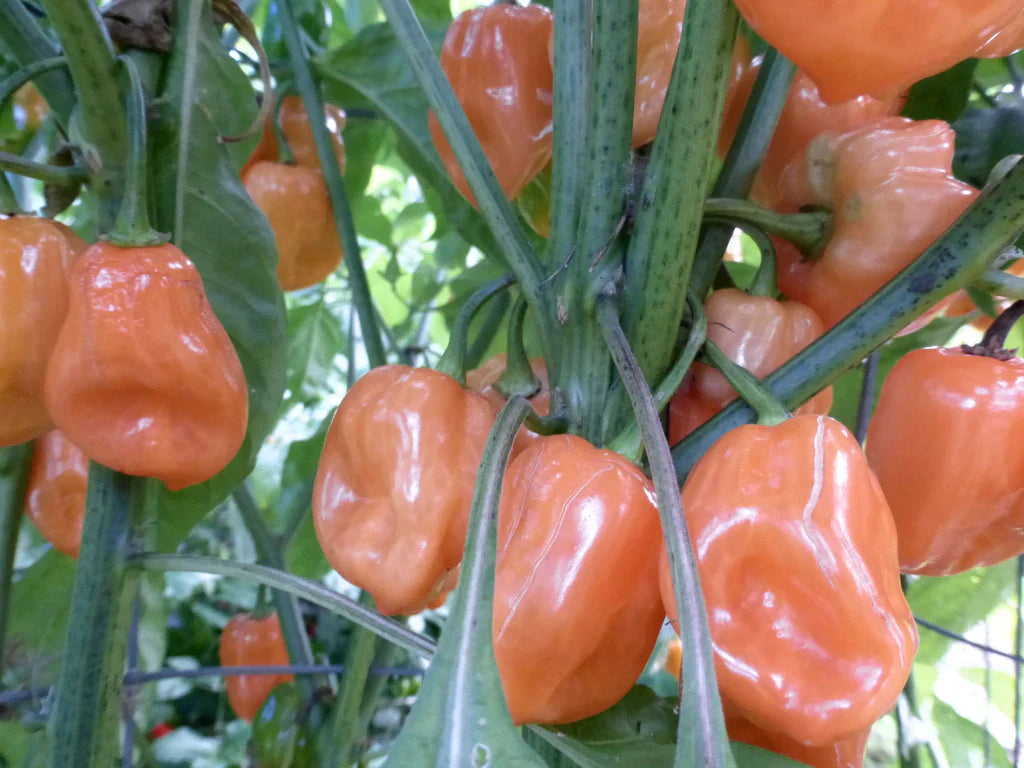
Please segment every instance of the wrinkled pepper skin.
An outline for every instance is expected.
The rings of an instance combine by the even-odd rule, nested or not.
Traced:
[[[917,81],[940,72],[970,56],[1020,12],[1020,0],[862,0],[855,2],[811,0],[736,0],[737,7],[755,31],[813,78],[827,103],[840,103],[866,94],[885,100],[895,97]]]
[[[392,365],[373,369],[351,388],[339,406],[327,435],[314,486],[313,516],[317,537],[330,565],[347,580],[369,592],[383,615],[411,614],[442,603],[455,584],[458,566],[462,558],[476,474],[496,411],[483,395],[463,389],[452,377],[429,369]]]
[[[25,500],[25,512],[39,531],[55,549],[74,558],[78,556],[85,511],[89,462],[86,456],[57,430],[53,430],[35,441]]]
[[[890,116],[842,135],[824,133],[813,141],[808,150],[786,168],[783,178],[785,210],[795,210],[805,205],[827,206],[834,212],[834,231],[821,257],[805,262],[795,247],[776,238],[780,288],[784,293],[816,310],[828,329],[912,262],[958,218],[978,194],[976,189],[955,179],[951,171],[955,136],[948,124],[940,121],[914,121]]]
[[[277,275],[282,290],[291,291],[315,285],[334,272],[342,261],[343,251],[325,181],[319,169],[262,161],[252,165],[244,175],[243,182],[251,198],[266,216],[274,232],[278,253]]]
[[[806,73],[797,71],[751,192],[751,197],[764,206],[775,207],[781,199],[780,180],[785,167],[808,148],[814,138],[824,132],[845,133],[881,118],[899,112],[903,100],[881,101],[864,95],[832,106],[823,101],[816,85]],[[763,57],[757,57],[740,71],[739,75],[730,86],[719,139],[719,155],[724,158],[734,138],[760,69]]]
[[[742,716],[761,728],[812,746],[824,746],[852,736],[866,729],[895,704],[909,673],[918,642],[915,623],[900,586],[895,526],[884,496],[856,440],[839,422],[824,416],[801,415],[776,426],[745,425],[726,434],[700,459],[684,485],[682,499],[703,585],[720,690]],[[671,621],[675,619],[676,609],[667,556],[663,547],[660,572],[663,599]]]
[[[652,141],[656,133],[681,37],[683,20],[686,4],[685,0],[641,0],[639,4],[638,29],[637,70],[634,100],[633,147],[639,147]]]
[[[507,362],[507,354],[501,353],[493,356],[482,363],[478,368],[468,371],[466,375],[467,388],[480,393],[485,396],[497,411],[507,403],[505,398],[495,385],[504,372]],[[541,384],[540,390],[528,400],[540,416],[549,414],[550,400],[550,388],[545,361],[541,358],[530,358],[530,367]]]
[[[652,653],[665,616],[659,597],[657,559],[661,536],[660,522],[648,479],[632,464],[615,452],[601,450],[573,435],[540,437],[512,461],[506,474],[500,509],[494,601],[493,636],[496,659],[512,718],[517,723],[565,723],[593,715],[616,703],[634,685]]]
[[[173,245],[124,249],[104,242],[93,246],[75,262],[70,277],[70,308],[47,368],[45,386],[46,404],[58,428],[91,459],[125,474],[159,478],[172,491],[205,481],[223,469],[236,456],[245,436],[248,418],[248,396],[245,376],[235,348],[207,300],[200,275],[190,260]]]
[[[244,613],[233,616],[222,631],[219,647],[220,664],[224,666],[289,665],[289,659],[277,614],[273,612],[263,617]],[[237,675],[224,677],[230,707],[239,718],[251,722],[271,692],[277,685],[294,680],[291,674],[269,675]]]
[[[52,428],[52,420],[46,409],[43,392],[46,367],[67,312],[68,304],[68,275],[73,263],[88,246],[64,225],[42,218],[16,216],[0,220],[0,347],[3,351],[0,357],[0,447],[16,445],[41,436]]]
[[[778,301],[769,297],[749,295],[737,289],[722,289],[712,293],[705,303],[708,336],[730,360],[742,366],[759,379],[767,376],[823,334],[824,326],[814,310],[796,301]],[[670,409],[670,440],[677,442],[736,398],[736,392],[718,371],[704,363],[695,363],[691,371],[692,376],[674,397]],[[798,409],[796,413],[827,414],[832,405],[832,389],[828,387]]]
[[[896,522],[901,566],[904,572],[935,576],[953,574],[978,566],[995,564],[1024,552],[1024,442],[1024,360],[1014,357],[1005,361],[965,353],[959,348],[931,348],[912,351],[899,360],[883,384],[878,407],[868,429],[867,455],[890,504]]]
[[[512,199],[544,168],[552,154],[552,125],[553,75],[548,53],[553,21],[550,11],[541,6],[520,7],[506,4],[497,4],[464,11],[450,24],[441,53],[440,63],[507,198]],[[475,206],[475,199],[436,118],[432,111],[429,115],[429,129],[435,147],[456,187]]]

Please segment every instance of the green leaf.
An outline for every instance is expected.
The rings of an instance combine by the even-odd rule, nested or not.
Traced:
[[[805,764],[793,760],[760,748],[736,742],[730,742],[736,762],[736,768],[808,768]]]
[[[939,735],[939,739],[948,759],[948,765],[965,768],[984,765],[988,768],[1010,768],[1010,762],[1005,751],[994,737],[989,736],[991,746],[988,755],[988,762],[985,761],[985,750],[986,732],[981,726],[961,716],[950,706],[944,702],[936,700],[932,707],[931,715]]]
[[[34,685],[51,683],[55,678],[60,661],[60,652],[64,645],[69,614],[70,601],[75,571],[75,560],[52,549],[26,570],[12,588],[8,633],[4,653],[10,667],[25,669],[30,676],[25,682]]]
[[[922,577],[914,580],[907,588],[908,602],[915,615],[955,633],[962,634],[985,618],[1013,592],[1016,578],[1016,561],[1011,560],[998,565],[940,578]],[[921,626],[920,633],[920,645],[916,659],[919,663],[934,664],[942,657],[954,641]]]
[[[996,108],[970,109],[955,123],[956,143],[953,169],[958,177],[978,187],[983,186],[995,165],[1007,155],[1019,153],[1024,145],[1024,108],[998,107]]]
[[[339,373],[335,358],[345,351],[346,335],[340,320],[330,311],[322,295],[318,300],[310,304],[292,306],[288,313],[287,398],[282,407],[297,403],[308,405],[319,402],[325,392],[330,391],[329,386]]]
[[[967,59],[947,70],[918,82],[911,87],[907,101],[902,111],[902,115],[916,120],[937,119],[952,123],[962,114],[967,105],[978,61],[977,59]]]
[[[286,554],[288,572],[310,579],[318,579],[331,570],[317,539],[311,513],[312,487],[327,431],[333,418],[333,412],[323,422],[315,435],[307,440],[295,441],[290,445],[283,467],[281,484],[282,489],[275,505],[280,516],[286,520],[303,510],[307,511]]]
[[[249,426],[243,445],[233,461],[210,481],[176,492],[162,493],[158,545],[161,550],[172,550],[198,520],[223,499],[252,470],[260,445],[273,426],[284,387],[285,323],[283,299],[277,282],[274,237],[266,220],[247,195],[237,174],[238,156],[217,140],[220,135],[239,133],[251,120],[256,109],[251,86],[218,42],[207,8],[199,15],[195,0],[177,13],[177,35],[162,99],[164,112],[153,137],[152,164],[157,202],[158,227],[171,232],[175,242],[196,265],[203,279],[208,299],[239,353],[249,388]]]
[[[355,201],[363,195],[370,180],[375,164],[387,137],[387,125],[380,120],[370,119],[347,118],[343,134],[346,160],[344,178],[346,190],[350,201]]]

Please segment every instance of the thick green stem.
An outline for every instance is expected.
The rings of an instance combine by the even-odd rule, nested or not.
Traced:
[[[507,399],[517,394],[527,398],[534,396],[539,391],[541,384],[531,367],[524,345],[523,335],[525,316],[528,305],[521,295],[514,304],[508,327],[506,367],[494,387]]]
[[[141,554],[130,559],[129,564],[136,568],[161,572],[172,571],[207,573],[252,580],[278,590],[282,590],[313,603],[344,617],[417,656],[429,657],[433,651],[434,645],[431,641],[416,634],[397,621],[383,617],[352,599],[331,590],[317,582],[292,575],[281,570],[265,566],[203,556],[148,554]]]
[[[513,284],[513,276],[505,276],[483,286],[468,298],[461,308],[454,321],[448,345],[435,369],[446,374],[463,384],[465,383],[467,349],[469,328],[473,317],[488,299]]]
[[[114,49],[95,4],[81,0],[43,0],[48,18],[59,39],[70,70],[78,100],[78,124],[81,136],[71,136],[83,149],[87,163],[95,172],[91,179],[91,188],[98,200],[98,227],[101,232],[109,229],[117,211],[128,144],[126,115],[121,92]]]
[[[790,241],[809,257],[820,255],[826,246],[832,234],[833,215],[827,211],[786,214],[765,209],[750,201],[724,198],[709,198],[705,203],[704,212],[705,218],[710,221],[720,221],[735,225],[749,224]]]
[[[47,184],[62,186],[73,186],[89,179],[90,175],[88,169],[78,165],[66,166],[55,166],[31,161],[11,153],[0,151],[0,170],[13,173],[42,181]]]
[[[796,67],[774,49],[770,48],[765,56],[736,133],[711,193],[712,198],[746,198],[751,190],[787,99]],[[690,288],[698,297],[704,297],[710,288],[733,231],[732,225],[706,223],[702,228],[690,278]]]
[[[593,28],[586,132],[578,178],[580,199],[579,222],[566,270],[559,275],[557,295],[563,349],[555,383],[564,395],[569,430],[595,443],[602,442],[603,418],[611,376],[611,362],[596,319],[596,302],[600,287],[620,273],[625,249],[620,237],[626,218],[632,139],[632,107],[634,99],[637,48],[637,0],[619,0],[613,3],[593,2]]]
[[[360,710],[366,691],[369,674],[379,642],[373,632],[361,627],[355,627],[349,638],[344,661],[344,671],[338,696],[332,712],[330,726],[323,731],[326,737],[320,751],[327,756],[326,765],[348,766],[354,749],[365,733],[361,726]],[[374,609],[373,598],[364,591],[360,596],[360,602],[369,609]]]
[[[58,52],[20,0],[0,0],[0,15],[4,23],[0,25],[0,40],[19,66],[26,67],[38,61],[54,57]],[[73,82],[68,72],[54,71],[39,78],[37,86],[59,124],[66,130],[74,104]]]
[[[51,768],[108,768],[116,759],[121,708],[121,695],[129,627],[139,578],[138,571],[126,566],[127,557],[142,548],[147,506],[147,479],[122,475],[92,463],[89,474],[85,517],[75,578],[63,661],[50,722],[53,746],[49,764]]]
[[[707,363],[720,372],[727,381],[737,392],[742,400],[748,403],[757,413],[757,423],[761,425],[772,426],[782,423],[791,415],[773,395],[765,389],[761,382],[747,370],[730,360],[713,341],[707,339],[704,347]]]
[[[685,519],[679,484],[672,463],[669,448],[652,394],[621,326],[615,301],[609,298],[601,301],[598,310],[602,331],[635,413],[649,460],[664,534],[675,593],[680,635],[685,649],[681,678],[686,681],[681,701],[674,768],[722,768],[733,765],[715,673],[712,647],[704,600],[696,561]]]
[[[283,549],[271,532],[248,486],[243,483],[234,490],[232,495],[247,529],[252,537],[259,562],[271,568],[285,570]],[[314,658],[297,599],[292,594],[275,589],[273,597],[291,663],[308,665],[313,663]],[[307,701],[312,700],[315,688],[330,687],[330,682],[324,675],[317,678],[301,677],[295,681],[303,698]]]
[[[0,449],[0,678],[3,672],[3,653],[10,602],[14,561],[16,552],[18,535],[23,514],[24,500],[32,454],[32,443],[28,443]]]
[[[787,408],[794,409],[805,402],[950,293],[977,280],[1024,229],[1024,162],[1017,162],[1003,177],[990,184],[950,229],[910,265],[827,333],[765,379],[764,384]],[[754,412],[744,403],[735,401],[672,449],[673,458],[679,478],[685,477],[699,457],[723,434],[754,419]]]
[[[287,1],[277,4],[281,25],[293,70],[296,85],[307,111],[343,249],[343,256],[353,300],[359,319],[362,338],[371,367],[383,366],[387,360],[366,275],[344,184],[334,151],[332,140],[324,120],[324,107],[312,69],[306,57],[292,3]]]
[[[638,204],[634,230],[627,256],[624,300],[626,329],[633,349],[648,380],[661,380],[671,363],[675,341],[684,310],[691,267],[701,227],[704,200],[710,185],[718,131],[726,91],[739,15],[731,0],[705,0],[687,3],[680,46]]]

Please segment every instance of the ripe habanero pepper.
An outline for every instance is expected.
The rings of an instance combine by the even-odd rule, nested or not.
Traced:
[[[289,665],[289,659],[277,614],[271,612],[265,615],[241,613],[232,617],[222,632],[219,645],[219,655],[221,666]],[[294,679],[289,673],[268,675],[242,675],[224,676],[230,706],[239,718],[251,722],[275,686]]]
[[[313,516],[317,537],[329,563],[342,577],[370,593],[383,615],[416,613],[427,607],[440,605],[455,584],[464,548],[475,477],[496,412],[484,396],[462,388],[454,378],[433,370],[392,364],[371,370],[348,391],[338,408],[327,434],[314,485]]]
[[[552,123],[553,75],[547,49],[552,33],[553,17],[546,8],[536,5],[524,7],[499,3],[462,12],[449,26],[441,53],[440,63],[507,198],[512,199],[544,168],[552,154]],[[431,110],[428,120],[433,143],[455,186],[475,206],[475,199],[436,117]]]
[[[200,275],[191,261],[175,245],[123,248],[101,242],[89,248],[72,266],[69,311],[47,366],[45,386],[46,405],[58,428],[91,459],[126,474],[159,478],[173,491],[207,480],[225,467],[237,453],[245,436],[248,419],[248,393],[244,373],[234,346],[207,300]]]
[[[1024,10],[1017,13],[1009,23],[1001,29],[973,54],[976,58],[1001,58],[1007,56],[1024,47]]]
[[[796,301],[778,301],[770,297],[749,295],[737,289],[722,289],[712,293],[705,304],[709,338],[732,360],[760,379],[771,373],[823,334],[823,325],[814,310]],[[737,393],[719,372],[704,363],[695,363],[688,378],[670,403],[670,440],[675,444],[737,397]],[[832,391],[830,386],[799,408],[796,413],[827,414],[832,404]]]
[[[979,194],[974,188],[957,180],[951,172],[955,132],[944,122],[888,117],[841,135],[827,132],[814,139],[809,148],[788,166],[783,175],[784,209],[794,211],[805,205],[829,206],[834,214],[834,232],[822,256],[806,262],[794,246],[775,237],[779,271],[779,284],[784,293],[812,307],[830,328],[913,261],[946,230]]]
[[[34,84],[28,83],[16,92],[13,100],[15,121],[19,128],[34,130],[38,128],[49,114],[49,107],[45,100]]]
[[[337,268],[344,256],[328,191],[322,173],[306,110],[298,97],[286,97],[282,102],[280,117],[282,131],[296,164],[278,163],[279,145],[272,124],[266,123],[260,143],[241,172],[243,182],[250,196],[267,218],[274,232],[279,256],[277,273],[283,291],[298,290],[321,282]],[[325,113],[340,170],[344,173],[345,157],[341,134],[344,123],[344,112],[328,104]]]
[[[888,101],[921,79],[941,72],[972,54],[1020,11],[1020,0],[861,0],[857,2],[822,2],[818,0],[736,0],[737,7],[756,32],[814,79],[827,103],[838,103],[866,94]]]
[[[929,348],[912,351],[899,360],[883,384],[878,406],[868,430],[867,455],[890,504],[896,522],[901,566],[904,572],[935,576],[953,574],[978,566],[995,564],[1024,552],[1024,444],[1020,439],[1024,425],[1024,360],[1011,355],[1004,359],[966,353],[962,348]]]
[[[53,430],[35,441],[34,449],[26,493],[25,510],[35,526],[54,548],[74,558],[78,556],[85,510],[88,474],[88,458],[58,430]]]
[[[657,552],[662,538],[659,518],[649,483],[639,469],[617,453],[599,449],[577,436],[539,437],[512,461],[506,474],[499,515],[493,625],[495,655],[510,713],[515,723],[567,723],[601,712],[627,693],[642,672],[654,648],[665,614],[659,598]]]
[[[825,416],[800,415],[773,426],[745,425],[726,434],[699,460],[684,485],[682,497],[703,586],[720,690],[743,717],[762,728],[815,747],[830,744],[865,730],[894,705],[907,678],[918,641],[916,626],[900,586],[895,527],[886,500],[856,440],[842,424]],[[675,620],[676,607],[668,561],[663,545],[660,566],[662,595],[670,620]]]
[[[633,134],[633,146],[638,147],[648,143],[654,139],[681,38],[682,27],[686,4],[685,0],[641,0],[639,4],[637,52],[637,71],[634,101]]]
[[[89,247],[66,226],[48,219],[23,216],[0,218],[0,347],[3,351],[0,360],[0,447],[19,444],[40,436],[52,428],[52,420],[46,409],[43,394],[45,369],[68,309],[68,274],[74,261]]]

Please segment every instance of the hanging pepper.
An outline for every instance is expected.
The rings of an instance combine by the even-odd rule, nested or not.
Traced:
[[[78,556],[85,511],[88,473],[88,458],[58,430],[53,430],[35,441],[34,449],[26,493],[25,511],[41,534],[56,549],[74,558]]]
[[[463,12],[449,26],[441,53],[440,63],[507,198],[512,200],[544,168],[552,154],[552,123],[553,75],[548,52],[553,22],[551,12],[539,5],[523,7],[500,3]],[[456,187],[475,206],[475,199],[436,117],[430,112],[429,129],[435,147]]]
[[[68,274],[74,261],[88,246],[67,227],[47,219],[24,216],[0,218],[0,347],[3,351],[0,361],[0,447],[19,444],[40,436],[53,426],[44,402],[43,385],[46,366],[68,309]]]
[[[737,0],[736,6],[756,32],[814,79],[827,103],[840,103],[866,94],[888,101],[921,79],[940,72],[970,56],[1021,11],[1020,0],[864,0],[846,3],[823,3],[819,0]]]
[[[222,666],[282,666],[290,664],[277,613],[272,612],[265,614],[258,612],[251,614],[237,614],[230,619],[220,635],[219,658]],[[239,718],[251,722],[275,686],[293,680],[293,676],[289,674],[268,674],[264,675],[234,675],[225,677],[228,701],[232,709]]]
[[[416,613],[429,606],[440,605],[454,586],[463,552],[476,473],[496,411],[483,395],[463,389],[455,379],[437,371],[392,365],[372,369],[351,388],[339,406],[328,432],[314,485],[313,516],[317,537],[330,565],[347,580],[369,592],[383,615]]]
[[[806,205],[831,207],[834,217],[834,232],[822,255],[814,260],[804,260],[794,246],[776,238],[780,287],[784,293],[814,309],[830,328],[915,259],[953,223],[977,196],[977,190],[955,179],[951,171],[955,135],[945,122],[888,117],[844,134],[823,133],[784,170],[782,209],[792,211]]]
[[[336,270],[342,259],[343,253],[330,199],[321,169],[307,111],[299,97],[285,97],[280,112],[281,129],[295,164],[279,162],[280,147],[272,122],[266,123],[260,143],[241,172],[243,182],[251,198],[264,213],[274,232],[279,255],[277,274],[282,290],[291,291],[317,284]],[[345,167],[345,156],[341,131],[344,126],[344,112],[328,104],[325,108],[325,119],[330,130],[335,156],[342,173]]]
[[[564,723],[600,713],[624,696],[637,680],[652,652],[665,617],[658,590],[657,555],[662,530],[649,482],[636,467],[617,453],[597,448],[577,436],[540,437],[513,460],[506,474],[499,516],[493,626],[495,655],[512,718],[517,723]]]
[[[916,626],[900,587],[895,528],[889,508],[856,440],[839,422],[824,416],[800,415],[773,426],[748,425],[733,430],[716,442],[694,467],[681,493],[703,586],[720,690],[743,717],[760,727],[811,746],[822,746],[860,734],[894,705],[907,678],[918,641]],[[675,621],[676,605],[666,552],[662,549],[660,572],[663,600],[670,619]]]
[[[45,392],[47,408],[59,429],[91,459],[126,474],[159,478],[173,491],[198,483],[218,474],[238,452],[247,430],[248,398],[246,379],[236,351],[207,300],[200,275],[190,260],[174,245],[125,248],[102,242],[90,247],[73,265],[70,277],[70,307],[46,370]]]
[[[890,504],[896,522],[901,566],[904,572],[936,576],[956,573],[978,566],[995,564],[1024,552],[1024,442],[1024,361],[1013,355],[970,354],[962,348],[914,350],[899,360],[886,379],[868,432],[867,455]]]

